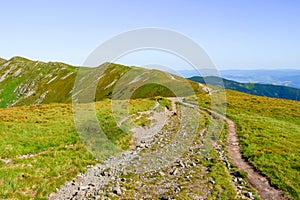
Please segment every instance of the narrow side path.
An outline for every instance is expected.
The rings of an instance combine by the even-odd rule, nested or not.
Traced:
[[[222,120],[225,120],[228,125],[228,130],[229,134],[227,140],[226,147],[227,153],[228,151],[228,156],[233,164],[240,170],[244,170],[248,174],[247,179],[251,185],[256,191],[256,192],[262,199],[267,200],[285,200],[289,198],[284,197],[284,192],[275,188],[271,186],[267,178],[258,171],[247,161],[243,158],[241,152],[237,134],[236,132],[235,123],[230,119],[214,111],[210,110],[206,108],[199,108],[198,106],[184,102],[183,104],[199,109],[203,109],[216,116]]]
[[[254,187],[257,192],[257,193],[262,199],[269,200],[279,200],[288,199],[283,196],[283,191],[278,190],[272,187],[266,177],[265,177],[256,170],[254,168],[251,164],[244,159],[242,157],[238,140],[238,137],[236,131],[235,125],[233,121],[225,117],[225,121],[226,121],[229,127],[228,128],[229,134],[227,140],[226,148],[230,159],[233,164],[236,165],[239,170],[243,170],[247,172],[248,174],[247,178],[250,184]]]

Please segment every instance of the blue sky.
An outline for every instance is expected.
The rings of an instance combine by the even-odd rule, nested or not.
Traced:
[[[219,69],[257,69],[300,68],[300,1],[286,0],[221,0],[202,0],[186,1],[172,0],[101,0],[97,1],[87,0],[59,0],[45,1],[33,0],[21,1],[14,0],[6,1],[2,0],[1,5],[0,20],[1,24],[0,51],[0,56],[7,59],[17,55],[36,60],[51,61],[60,61],[76,65],[81,65],[92,51],[104,41],[120,33],[130,30],[143,27],[157,27],[175,30],[193,39],[205,50]],[[124,64],[131,65],[140,65],[152,63],[167,65],[177,69],[186,67],[184,62],[171,56],[155,52],[146,52],[128,56],[118,61]]]

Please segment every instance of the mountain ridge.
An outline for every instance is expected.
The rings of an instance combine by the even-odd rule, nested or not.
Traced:
[[[242,69],[236,70],[232,70],[219,70],[220,77],[230,80],[242,83],[252,83],[265,84],[278,85],[296,88],[300,89],[300,69],[262,69],[258,70],[252,69]],[[204,68],[200,70],[179,70],[177,73],[186,78],[196,76],[200,76],[204,77],[209,76],[217,76],[210,70]]]
[[[286,99],[299,101],[300,99],[300,89],[284,86],[280,86],[269,84],[247,83],[242,83],[230,80],[223,78],[212,76],[205,77],[206,81],[207,80],[215,86],[222,87],[224,87],[224,89],[229,89],[238,91],[253,95],[264,96],[274,98],[282,98]],[[194,76],[187,79],[197,82],[204,83],[205,85],[205,79],[204,81],[203,77],[198,76]]]
[[[161,86],[153,87],[153,85],[145,85],[143,90],[140,89],[138,93],[133,94],[137,97],[154,96],[161,96],[158,94],[172,94],[166,87],[175,85],[183,94],[187,87],[188,82],[196,91],[198,88],[198,84],[187,80],[181,77],[157,70],[152,70],[140,68],[132,66],[127,66],[111,63],[105,63],[95,68],[74,66],[58,62],[48,62],[34,61],[21,57],[16,56],[8,60],[3,60],[0,64],[0,107],[7,107],[25,105],[30,105],[42,103],[68,103],[72,102],[73,91],[76,81],[81,81],[85,78],[81,76],[81,80],[77,80],[77,75],[87,74],[87,79],[98,80],[96,87],[95,100],[97,101],[106,98],[111,98],[114,88],[125,73],[128,80],[125,79],[125,84],[132,84],[136,86],[141,85],[144,81],[153,82],[159,82],[166,86]],[[86,87],[91,87],[87,84],[96,84],[91,82],[85,81]],[[90,91],[81,91],[78,93],[87,94]],[[140,76],[139,80],[134,76]],[[130,78],[132,81],[126,83]],[[99,74],[99,78],[94,76]],[[97,72],[101,71],[102,75]]]

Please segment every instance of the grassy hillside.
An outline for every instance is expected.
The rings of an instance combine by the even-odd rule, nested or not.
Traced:
[[[76,67],[61,63],[31,61],[20,57],[15,57],[9,60],[0,60],[0,107],[16,107],[0,109],[0,159],[4,162],[0,162],[0,198],[24,199],[37,198],[44,198],[67,180],[69,180],[79,172],[84,171],[85,167],[96,162],[81,142],[75,128],[70,104],[72,97],[73,88],[77,74],[84,73],[88,75],[87,80],[97,75],[97,70],[101,70],[103,66],[93,69]],[[254,166],[269,178],[273,185],[287,192],[293,199],[299,199],[300,189],[299,175],[300,111],[300,102],[287,100],[255,96],[228,90],[227,95],[227,115],[236,123],[243,154]],[[198,93],[199,103],[203,106],[210,107],[212,92],[216,98],[218,94],[216,86],[206,93],[201,91],[207,89],[194,82],[188,81],[180,77],[156,70],[151,70],[114,64],[110,64],[100,75],[96,88],[95,101],[102,100],[96,103],[97,117],[102,123],[101,125],[110,140],[123,150],[129,147],[131,137],[118,128],[110,110],[111,104],[109,98],[132,98],[130,112],[134,113],[149,109],[156,103],[156,99],[135,99],[154,96],[184,96],[190,88]],[[227,177],[224,164],[217,156],[216,152],[212,151],[212,161],[199,160],[214,170],[210,172],[216,181],[215,196],[224,195],[229,191],[228,198],[233,197],[232,188],[223,189],[229,185],[228,181],[222,181],[220,177]],[[241,85],[234,83],[237,89],[245,89],[272,95],[277,87],[269,91],[269,87],[258,90],[256,85]],[[81,96],[89,95],[90,90],[86,89],[91,82],[81,79],[84,83],[80,92]],[[140,121],[136,121],[138,125],[147,124],[142,116]],[[170,107],[169,102],[161,98],[159,102]],[[209,118],[205,119],[202,123],[206,125]],[[104,158],[110,153],[97,156]],[[24,107],[21,105],[34,105]]]
[[[94,157],[90,154],[82,143],[75,128],[72,112],[72,108],[70,104],[48,104],[46,105],[40,105],[0,109],[0,199],[29,199],[31,198],[46,199],[49,193],[55,191],[55,188],[59,187],[66,181],[71,179],[80,172],[84,172],[87,166],[95,164],[97,162]],[[101,127],[113,143],[124,149],[128,149],[131,136],[124,133],[116,124],[111,112],[109,100],[104,100],[96,103],[97,116]],[[139,99],[130,101],[130,113],[132,114],[150,109],[156,102],[155,100],[145,100]],[[103,159],[109,155],[102,155]]]
[[[4,59],[0,58],[0,64],[5,63],[7,61]]]
[[[73,84],[77,68],[61,63],[53,63],[51,62],[47,63],[36,61],[32,61],[19,57],[15,57],[0,65],[0,107],[5,107],[15,105],[28,105],[36,103],[65,102],[70,101],[70,93]]]
[[[53,62],[46,63],[38,61],[33,61],[19,57],[15,57],[7,61],[0,59],[0,107],[6,107],[26,105],[31,105],[43,103],[70,103],[72,98],[73,88],[78,73],[87,75],[80,80],[84,84],[86,84],[86,88],[79,92],[82,96],[91,92],[87,88],[93,83],[88,80],[99,80],[97,83],[95,98],[96,101],[111,97],[114,89],[119,80],[122,79],[124,87],[131,89],[140,87],[147,80],[151,86],[151,81],[155,82],[159,81],[164,84],[184,93],[188,84],[197,91],[198,87],[196,83],[186,81],[186,79],[156,70],[150,70],[139,68],[126,66],[110,63],[106,63],[96,68],[82,68],[68,65],[63,63]],[[136,97],[145,96],[162,96],[169,93],[166,88],[162,88],[152,87],[151,94],[144,91],[135,92]],[[97,72],[103,70],[108,64],[109,66],[99,74]]]
[[[299,199],[300,195],[300,181],[299,183],[300,172],[299,168],[300,154],[299,146],[300,142],[300,103],[295,101],[286,101],[279,99],[271,99],[260,97],[255,97],[248,95],[239,94],[236,92],[228,92],[228,104],[229,102],[228,116],[232,118],[236,123],[239,136],[242,147],[243,155],[261,171],[269,177],[272,184],[286,191],[295,199]]]
[[[261,96],[265,96],[275,98],[283,98],[293,100],[300,100],[300,89],[293,88],[284,86],[279,86],[268,84],[245,83],[241,83],[217,77],[206,77],[205,79],[209,81],[209,83],[213,84],[214,86],[225,87],[226,89],[235,90],[246,93]],[[192,77],[188,79],[197,82],[203,83],[205,84],[203,77],[195,76],[197,77]]]
[[[294,199],[299,199],[300,195],[300,181],[299,183],[300,172],[299,168],[300,154],[299,146],[300,142],[300,102],[288,100],[254,96],[234,91],[227,90],[227,116],[236,122],[237,131],[242,149],[243,156],[248,160],[264,174],[270,178],[271,184],[287,192]],[[199,95],[199,103],[205,107],[209,107],[210,101],[209,95]]]
[[[1,109],[0,127],[1,149],[0,158],[5,162],[0,162],[0,199],[26,199],[45,196],[49,190],[53,190],[59,185],[71,177],[75,176],[78,172],[83,171],[85,166],[95,163],[93,157],[84,147],[80,142],[73,123],[71,109],[70,105],[58,105],[54,104],[44,106],[24,107]]]
[[[0,155],[0,199],[47,199],[48,195],[53,192],[68,180],[70,180],[80,172],[85,172],[87,167],[103,160],[108,156],[104,153],[101,160],[95,160],[82,143],[75,129],[71,108],[71,104],[48,104],[44,105],[39,105],[0,109]],[[230,181],[231,177],[226,170],[224,163],[216,151],[212,150],[207,159],[198,154],[197,145],[201,143],[201,137],[199,134],[193,143],[195,153],[190,155],[191,151],[187,150],[181,159],[186,163],[196,162],[197,166],[184,168],[185,172],[179,172],[175,175],[169,175],[169,167],[162,169],[168,178],[173,181],[176,181],[183,186],[178,194],[180,198],[192,197],[196,195],[208,195],[208,199],[216,199],[220,196],[225,199],[234,199],[236,195],[234,188]],[[110,108],[111,101],[107,99],[96,103],[97,117],[108,138],[123,149],[128,149],[132,136],[124,133],[117,127],[116,122],[113,118]],[[154,174],[146,174],[144,179],[137,175],[129,173],[125,176],[127,180],[133,180],[126,185],[129,192],[133,192],[137,182],[142,181],[151,188],[154,180],[157,184],[164,183],[162,186],[167,188],[166,179]],[[157,102],[155,98],[149,99],[139,99],[131,100],[129,106],[129,113],[134,114],[152,108]],[[199,121],[201,130],[207,124],[210,119],[209,115],[203,113],[203,117]],[[170,105],[168,100],[159,97],[158,101],[163,106]],[[165,136],[164,142],[169,142],[168,137],[173,137],[172,134]],[[174,121],[175,127],[165,127],[172,130],[180,124]],[[150,191],[140,191],[148,195],[152,195]],[[160,148],[159,143],[152,148]],[[151,182],[147,182],[146,178],[150,178]],[[135,120],[137,127],[140,122]],[[185,178],[188,173],[191,178]],[[171,188],[170,192],[175,193]]]

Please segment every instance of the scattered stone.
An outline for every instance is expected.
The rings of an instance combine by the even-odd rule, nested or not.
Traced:
[[[174,190],[175,194],[176,193],[180,192],[180,188],[179,187],[175,187]]]
[[[82,186],[77,189],[79,190],[85,190],[89,189],[89,186]]]
[[[124,178],[119,179],[122,181],[120,182],[125,182],[127,180]]]
[[[102,197],[98,195],[94,197],[96,198],[95,199],[97,200],[101,198]]]
[[[183,162],[181,160],[180,162],[179,160],[178,165],[184,168],[185,166]]]
[[[253,196],[252,192],[247,192],[246,195],[247,197],[252,198],[253,198]]]
[[[209,157],[205,157],[206,160],[209,161],[212,159]]]
[[[161,176],[165,176],[165,173],[161,171],[160,171],[157,173]]]
[[[2,160],[5,164],[9,164],[11,161],[11,159],[2,159]]]
[[[93,187],[95,187],[95,183],[89,183],[88,186]]]
[[[178,173],[178,169],[176,167],[174,170],[170,172],[170,175],[176,175]]]
[[[107,171],[103,171],[99,173],[101,174],[99,175],[104,176],[110,176],[110,173]]]
[[[120,186],[114,186],[112,190],[113,190],[113,193],[117,195],[121,195],[122,193]]]
[[[140,146],[136,146],[136,150],[141,150],[141,147]]]

